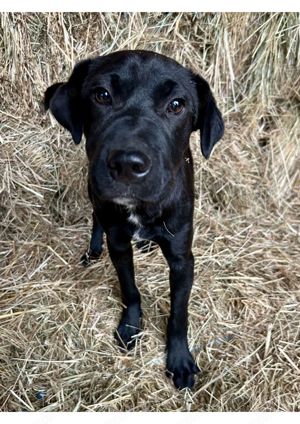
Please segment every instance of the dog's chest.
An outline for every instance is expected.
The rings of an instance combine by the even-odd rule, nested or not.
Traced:
[[[133,240],[137,241],[148,240],[154,240],[157,234],[157,227],[156,225],[152,225],[146,221],[145,223],[145,218],[144,218],[133,210],[131,210],[127,219],[128,221],[132,226],[132,236]]]
[[[128,222],[130,222],[134,227],[133,238],[135,241],[139,241],[143,240],[147,238],[147,231],[146,227],[142,224],[142,220],[140,215],[139,215],[133,211],[131,211],[128,218]]]

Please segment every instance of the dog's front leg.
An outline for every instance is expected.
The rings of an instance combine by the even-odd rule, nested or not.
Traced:
[[[182,246],[184,242],[175,236],[174,239],[163,243],[161,247],[170,267],[170,282],[171,308],[167,331],[167,359],[166,363],[167,375],[172,377],[174,383],[177,388],[181,389],[186,387],[191,388],[194,384],[194,376],[199,370],[189,350],[187,339],[188,313],[188,302],[193,281],[194,258],[190,249],[184,253],[182,251]]]
[[[91,261],[91,260],[95,260],[99,258],[102,252],[103,248],[103,234],[104,232],[102,226],[97,219],[95,212],[93,212],[93,224],[91,237],[89,249],[87,250],[81,258],[81,263],[85,266],[86,266],[90,265]]]
[[[111,231],[107,233],[107,237],[109,253],[117,273],[121,287],[122,299],[124,306],[120,322],[115,334],[117,340],[121,347],[130,349],[134,346],[136,338],[135,337],[140,331],[140,323],[142,314],[141,307],[140,295],[135,283],[134,277],[133,254],[130,238],[126,236],[122,236],[120,231]]]

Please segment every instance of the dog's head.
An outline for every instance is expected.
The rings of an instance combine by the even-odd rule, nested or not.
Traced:
[[[47,89],[44,100],[46,109],[49,108],[59,123],[69,130],[76,144],[80,142],[84,132],[86,139],[86,149],[89,161],[89,175],[90,181],[98,195],[102,200],[124,199],[156,202],[167,194],[182,164],[188,147],[191,132],[200,129],[202,154],[208,158],[215,144],[223,135],[224,127],[222,118],[208,84],[203,78],[180,65],[175,61],[162,55],[145,51],[121,51],[109,55],[83,61],[76,65],[67,83],[57,83]]]

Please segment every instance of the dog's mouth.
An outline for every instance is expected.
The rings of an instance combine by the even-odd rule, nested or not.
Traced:
[[[101,202],[112,202],[126,207],[137,206],[142,203],[151,203],[158,202],[164,198],[169,191],[169,189],[172,184],[173,176],[171,172],[166,172],[162,173],[158,171],[154,174],[153,170],[143,181],[130,184],[116,181],[110,176],[105,167],[97,166],[93,164],[89,169],[89,182],[93,195]]]
[[[153,187],[153,185],[146,185],[135,187],[130,185],[121,187],[117,185],[112,184],[105,187],[100,186],[97,184],[92,184],[93,189],[92,190],[94,196],[101,202],[111,202],[129,208],[135,208],[143,204],[151,204],[159,202],[167,195],[169,191],[167,188],[170,187],[170,181],[164,181],[163,185],[158,183],[156,187]]]

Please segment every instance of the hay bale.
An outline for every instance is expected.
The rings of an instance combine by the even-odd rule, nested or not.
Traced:
[[[0,213],[1,217],[0,260],[1,305],[0,322],[0,410],[7,411],[299,411],[300,372],[299,303],[300,254],[299,97],[300,34],[299,14],[119,13],[80,13],[6,14],[1,15],[0,46],[1,145],[0,156]],[[68,134],[40,110],[43,92],[50,83],[67,78],[75,62],[88,56],[106,53],[124,48],[142,48],[164,53],[205,76],[210,82],[225,117],[227,131],[208,162],[200,157],[197,134],[191,138],[196,174],[195,238],[193,248],[196,261],[195,280],[189,309],[190,313],[189,338],[191,349],[202,370],[193,391],[177,392],[164,377],[164,339],[169,306],[168,271],[160,251],[141,253],[135,250],[136,278],[142,294],[145,320],[142,338],[135,351],[126,355],[120,353],[112,337],[121,308],[117,279],[106,250],[99,262],[85,270],[79,264],[79,259],[88,242],[91,225],[91,210],[86,191],[86,161],[83,144],[75,148]]]

